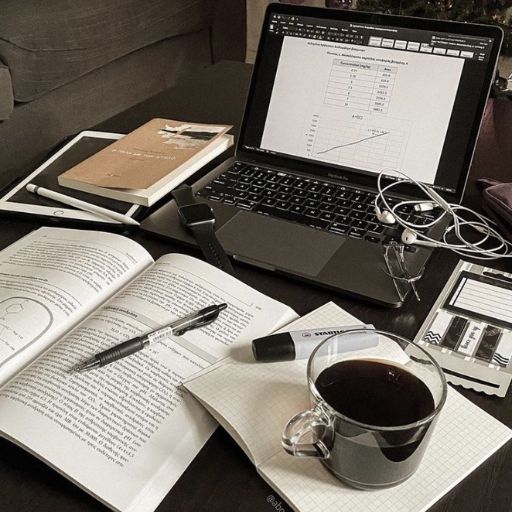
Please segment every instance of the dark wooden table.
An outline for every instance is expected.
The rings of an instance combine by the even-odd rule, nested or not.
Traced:
[[[223,429],[219,428],[160,505],[158,511],[209,512],[274,512],[274,508],[267,500],[268,495],[279,496],[257,474],[251,463]],[[224,62],[186,79],[179,85],[154,97],[103,123],[96,128],[109,131],[128,132],[153,117],[166,117],[191,121],[233,124],[238,130],[252,67],[239,63]],[[418,285],[422,300],[420,304],[411,299],[399,310],[382,309],[332,293],[247,267],[237,267],[241,280],[270,296],[291,306],[301,315],[332,300],[363,321],[410,338],[414,336],[457,261],[457,257],[447,251],[436,250],[428,265],[425,276]],[[0,512],[36,511],[41,512],[95,511],[106,510],[102,505],[35,458],[5,440],[0,440]],[[432,512],[512,512],[512,443],[488,460],[432,508]],[[475,157],[465,201],[472,206],[478,206],[479,199],[472,182],[477,177],[486,175],[510,181],[512,157],[512,102],[505,100],[489,104]],[[470,391],[461,390],[465,396],[512,428],[512,392],[504,399],[493,398]],[[0,249],[42,224],[37,222],[1,219]],[[166,253],[179,251],[199,255],[174,244],[137,233],[134,238],[146,247],[155,258]],[[500,262],[497,267],[512,271],[512,264]]]

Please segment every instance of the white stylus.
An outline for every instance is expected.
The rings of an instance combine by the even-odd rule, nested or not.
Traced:
[[[127,216],[93,204],[38,186],[32,184],[28,184],[25,189],[31,193],[56,201],[69,206],[114,220],[124,224],[133,225],[139,225],[139,222]]]

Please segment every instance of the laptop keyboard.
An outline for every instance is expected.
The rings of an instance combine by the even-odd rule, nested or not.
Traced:
[[[394,226],[385,226],[377,220],[374,207],[375,193],[360,189],[336,185],[319,180],[306,178],[276,170],[235,162],[234,165],[198,192],[199,196],[262,214],[283,219],[340,235],[364,239],[377,243],[399,240],[401,230]],[[410,206],[403,206],[401,212],[404,217],[415,223],[426,224],[432,220],[431,212],[422,214],[414,212]],[[398,200],[387,200],[391,205]],[[413,247],[407,249],[414,251]]]

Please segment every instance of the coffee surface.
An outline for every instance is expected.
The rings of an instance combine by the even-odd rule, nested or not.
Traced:
[[[323,370],[316,380],[316,386],[319,393],[330,406],[340,413],[347,417],[360,422],[376,426],[395,426],[411,424],[428,416],[435,408],[434,398],[426,385],[417,377],[403,368],[395,365],[379,361],[360,359],[339,362]]]

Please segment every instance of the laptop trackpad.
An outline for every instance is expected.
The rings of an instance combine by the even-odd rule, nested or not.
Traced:
[[[337,236],[289,222],[253,213],[242,211],[216,231],[219,240],[226,251],[247,260],[253,260],[255,264],[260,261],[265,266],[275,267],[310,276],[316,276],[346,239]]]

